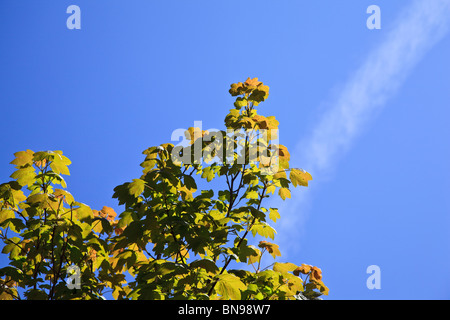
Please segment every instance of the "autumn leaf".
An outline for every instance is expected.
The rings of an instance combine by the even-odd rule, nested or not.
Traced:
[[[273,270],[281,273],[290,272],[294,271],[297,267],[297,265],[288,262],[286,263],[280,263],[276,262],[273,266]]]
[[[280,213],[279,215],[278,209],[272,208],[270,208],[269,218],[275,222],[280,218]]]
[[[144,191],[145,185],[145,181],[144,181],[140,179],[133,179],[133,183],[132,181],[128,186],[128,190],[130,195],[134,196],[136,198]]]
[[[313,281],[314,280],[318,281],[322,279],[322,272],[320,268],[313,266],[311,269],[310,277]]]
[[[216,285],[216,293],[221,295],[222,299],[227,300],[229,299],[234,300],[241,300],[241,291],[245,291],[247,287],[245,285],[240,279],[240,278],[232,274],[222,274],[218,276],[218,281]]]
[[[297,185],[304,186],[308,186],[308,182],[313,179],[312,178],[311,174],[302,169],[292,168],[294,169],[291,169],[289,178],[294,186],[295,188]]]
[[[291,193],[289,189],[287,188],[280,188],[279,191],[279,195],[284,201],[287,198],[291,198]]]
[[[114,220],[117,214],[116,213],[112,208],[105,206],[100,210],[102,211],[92,210],[95,217],[98,217],[106,219],[110,221]]]
[[[293,271],[294,275],[298,276],[300,273],[304,274],[308,274],[311,270],[312,266],[304,264],[301,265],[301,266],[297,268]]]
[[[281,253],[278,245],[265,241],[260,241],[258,245],[260,248],[264,248],[272,255],[275,260],[276,256],[281,256]]]
[[[231,84],[231,89],[230,87],[229,93],[233,96],[241,95],[243,92],[243,83],[239,82],[240,83],[235,83]]]
[[[15,159],[9,163],[16,165],[17,167],[21,167],[27,165],[31,165],[33,162],[33,156],[34,152],[31,150],[27,150],[25,151],[21,151],[14,153]]]
[[[258,81],[258,78],[256,77],[252,79],[249,76],[245,82],[245,85],[249,86],[253,86],[256,87],[263,82]]]

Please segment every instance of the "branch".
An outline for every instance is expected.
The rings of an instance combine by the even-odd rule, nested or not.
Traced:
[[[237,247],[239,247],[248,234],[248,233],[256,221],[256,217],[254,217],[250,225],[248,226],[246,231],[236,246]],[[257,210],[259,210],[266,191],[267,187],[266,183],[264,183],[264,187],[261,195]],[[220,276],[225,271],[232,259],[233,258],[229,257],[226,262],[219,274],[218,276]],[[217,279],[213,282],[212,286],[208,292],[208,297],[212,293],[218,281],[218,279]]]

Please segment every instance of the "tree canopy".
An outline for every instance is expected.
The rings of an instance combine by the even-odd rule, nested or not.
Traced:
[[[276,232],[272,224],[282,217],[277,208],[265,207],[268,197],[279,196],[284,200],[291,197],[291,189],[298,186],[307,187],[312,178],[307,171],[289,166],[290,156],[287,147],[278,143],[278,122],[275,117],[259,114],[256,108],[269,97],[269,87],[255,78],[232,84],[229,93],[236,98],[233,107],[225,117],[225,130],[211,132],[192,127],[185,131],[184,143],[177,145],[166,143],[143,150],[142,175],[115,187],[113,196],[124,209],[120,214],[105,206],[96,210],[75,199],[67,189],[64,176],[69,174],[70,160],[60,151],[20,151],[14,154],[12,180],[0,185],[0,237],[4,244],[2,253],[9,255],[9,265],[0,269],[0,299],[100,299],[110,290],[114,299],[196,299],[212,300],[315,299],[329,292],[323,282],[321,270],[316,266],[286,262],[275,262],[267,266],[261,266],[263,255],[270,255],[275,259],[281,256],[279,246],[273,242]],[[72,281],[76,276],[79,281],[76,287]]]

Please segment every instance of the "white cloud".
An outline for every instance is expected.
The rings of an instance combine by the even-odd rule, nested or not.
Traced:
[[[450,0],[416,0],[407,5],[389,31],[379,30],[369,32],[386,32],[386,36],[382,39],[380,43],[342,87],[341,91],[331,103],[327,103],[327,108],[313,132],[300,141],[291,156],[291,166],[304,168],[310,172],[315,180],[323,181],[336,167],[339,160],[351,146],[355,139],[370,120],[374,118],[384,106],[386,102],[397,90],[408,75],[429,49],[445,36],[448,31],[450,22]],[[281,248],[289,246],[290,250],[294,248],[291,244],[295,235],[302,231],[305,223],[305,214],[311,205],[311,191],[303,188],[297,188],[293,191],[292,198],[285,203],[276,203],[280,209],[282,218],[277,225],[278,234],[276,239]]]

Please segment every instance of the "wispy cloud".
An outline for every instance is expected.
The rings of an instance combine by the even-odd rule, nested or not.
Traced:
[[[386,32],[387,34],[368,56],[364,62],[343,85],[341,92],[329,103],[325,103],[328,107],[311,133],[299,142],[291,157],[291,165],[302,167],[311,172],[316,181],[321,181],[335,169],[337,164],[369,121],[374,118],[385,105],[387,101],[396,91],[417,63],[422,59],[426,52],[445,36],[449,29],[450,21],[450,0],[415,0],[406,5],[389,31],[380,30],[370,32]],[[285,248],[289,242],[285,235],[291,239],[304,223],[305,215],[311,205],[311,190],[297,188],[288,203],[277,203],[282,213],[282,219],[277,227],[278,231],[277,241]]]

